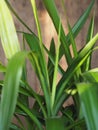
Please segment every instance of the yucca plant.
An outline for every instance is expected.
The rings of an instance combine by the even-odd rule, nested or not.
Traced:
[[[4,74],[4,80],[0,82],[0,93],[1,97],[0,106],[0,130],[45,130],[43,129],[50,130],[98,130],[97,120],[98,110],[97,95],[98,87],[97,89],[98,81],[97,77],[98,75],[98,69],[91,70],[91,56],[93,51],[97,50],[97,47],[93,47],[98,39],[98,33],[93,37],[94,25],[94,15],[92,18],[89,26],[87,38],[85,46],[78,51],[76,46],[75,39],[78,34],[86,21],[94,4],[95,0],[92,0],[88,7],[77,21],[75,25],[71,29],[68,19],[67,20],[69,32],[67,35],[65,34],[54,0],[43,0],[43,3],[46,9],[52,20],[58,35],[58,42],[55,46],[54,39],[52,39],[50,45],[50,49],[48,50],[43,43],[41,34],[40,23],[38,17],[37,11],[36,4],[35,0],[31,0],[31,4],[32,6],[38,33],[38,36],[33,33],[32,31],[16,13],[13,8],[7,0],[0,0],[0,35],[3,48],[8,62],[5,66],[1,63],[0,66],[0,72]],[[28,29],[29,33],[21,31],[26,42],[29,46],[30,50],[28,51],[19,49],[20,47],[15,29],[10,11],[12,11],[21,23]],[[26,58],[30,61],[32,67],[35,72],[40,84],[41,93],[34,91],[33,86],[29,85],[26,74]],[[59,62],[63,55],[65,56],[68,67],[66,71],[60,66]],[[64,104],[71,95],[74,103],[69,106],[65,107]],[[29,102],[29,97],[35,101],[31,109]],[[61,79],[57,83],[57,77],[58,73],[61,75]],[[17,119],[18,123],[13,122],[13,116]],[[69,48],[70,44],[72,47],[73,57]],[[49,55],[48,56],[48,62],[46,62],[45,54]],[[24,117],[25,123],[22,120]]]

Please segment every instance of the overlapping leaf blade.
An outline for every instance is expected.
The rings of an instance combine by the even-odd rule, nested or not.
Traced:
[[[30,53],[29,57],[34,69],[34,70],[36,73],[39,79],[43,92],[44,92],[48,107],[49,110],[49,101],[50,103],[49,99],[50,95],[48,94],[50,93],[49,90],[50,85],[49,87],[49,82],[46,75],[45,69],[43,65],[43,61],[44,63],[43,59],[39,43],[38,39],[34,38],[36,39],[33,38],[32,34],[30,34],[24,33],[25,38],[32,51],[32,53]]]
[[[76,37],[82,28],[86,21],[90,13],[95,2],[95,0],[92,0],[89,6],[88,7],[77,21],[73,27],[72,30],[74,38]],[[67,41],[70,45],[69,35],[68,37],[69,33],[67,36]]]
[[[7,67],[6,74],[4,82],[4,86],[2,92],[1,98],[0,109],[0,130],[4,130],[5,129],[7,130],[9,127],[9,125],[13,115],[13,113],[15,109],[18,93],[20,78],[21,80],[22,70],[23,64],[25,59],[27,55],[27,53],[25,52],[20,52],[14,56],[9,62]]]
[[[79,18],[73,27],[72,30],[74,38],[76,37],[83,26],[87,19],[94,4],[95,0],[92,0],[90,4],[86,10],[85,10],[83,15]],[[51,0],[51,2],[47,0],[43,0],[45,6],[48,12],[51,17],[55,27],[58,33],[58,30],[60,19],[58,15],[58,13],[53,0]],[[66,44],[70,45],[70,40],[69,33],[66,37],[63,30],[63,28],[61,28],[61,40],[62,42],[60,50],[60,59],[64,53],[65,54],[67,55],[68,53],[68,57],[66,56],[68,58],[67,61],[69,58],[69,64],[70,62],[70,57],[71,59],[69,52],[67,52],[68,50],[67,51],[65,50],[69,48],[68,47]]]
[[[35,50],[40,48],[36,46],[39,46],[36,44],[39,44],[39,40],[37,36],[33,33],[32,34],[26,33],[23,32],[23,34],[27,42],[27,43],[32,51],[36,51]],[[45,50],[48,55],[49,58],[53,65],[55,64],[55,59],[53,54],[46,48],[44,44],[43,45],[43,46]],[[64,72],[64,71],[59,64],[58,69],[58,70],[62,75]],[[52,69],[51,71],[53,71]]]
[[[94,45],[98,39],[98,34],[96,34],[94,38],[85,46],[75,59],[74,59],[72,63],[67,70],[59,82],[57,87],[58,87],[57,95],[57,99],[56,103],[59,103],[57,102],[61,103],[59,102],[60,98],[63,100],[62,97],[64,96],[63,93],[65,89],[67,86],[66,86],[69,82],[74,74],[77,70],[84,62],[90,54],[92,51],[91,50]]]
[[[43,0],[45,6],[50,16],[51,17],[57,32],[58,33],[59,33],[59,29],[58,26],[59,28],[60,18],[58,14],[57,8],[56,8],[54,0],[49,0],[51,1],[45,0]],[[60,37],[63,48],[67,63],[70,64],[71,62],[71,55],[68,44],[67,44],[65,35],[64,30],[62,26],[62,23],[61,26],[61,39]]]
[[[32,114],[32,111],[23,104],[20,102],[17,103],[17,104],[19,108],[23,110],[29,117],[33,122],[34,120],[34,122],[37,126],[39,130],[43,130],[41,123],[38,121],[37,117]]]

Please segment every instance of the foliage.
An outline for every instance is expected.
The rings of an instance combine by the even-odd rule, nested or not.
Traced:
[[[0,107],[0,130],[26,130],[26,126],[28,130],[55,130],[53,129],[60,130],[87,130],[85,129],[93,130],[91,129],[97,130],[98,126],[97,122],[98,118],[98,105],[97,101],[98,81],[97,77],[98,75],[98,69],[91,69],[91,56],[93,51],[97,50],[97,47],[93,47],[98,39],[98,33],[93,37],[94,25],[94,16],[92,17],[89,25],[87,38],[86,43],[82,49],[78,51],[77,50],[75,39],[79,33],[86,21],[90,13],[95,1],[92,0],[90,4],[79,19],[72,28],[67,20],[69,32],[67,35],[65,34],[57,8],[56,8],[54,0],[43,0],[43,3],[50,16],[52,20],[58,35],[58,41],[55,46],[54,39],[52,39],[50,45],[50,49],[48,50],[43,43],[41,33],[40,24],[37,12],[36,4],[35,0],[31,0],[31,4],[33,9],[34,16],[38,33],[38,36],[34,33],[16,13],[13,8],[7,0],[0,0],[0,36],[2,44],[5,54],[5,58],[7,59],[7,63],[5,66],[0,62],[0,72],[4,74],[4,80],[0,82],[0,92],[1,96]],[[29,51],[20,49],[20,45],[17,36],[12,17],[10,11],[12,11],[19,21],[28,29],[29,33],[25,32],[22,32],[24,38],[29,47]],[[34,90],[32,86],[29,85],[27,78],[26,71],[27,73],[26,64],[26,58],[31,62],[32,67],[35,72],[40,84],[40,88],[42,92],[42,94]],[[66,71],[62,68],[59,62],[63,55],[65,56],[68,66]],[[74,103],[69,106],[65,107],[63,105],[71,95]],[[29,98],[31,98],[34,100],[34,104],[31,109],[29,102]],[[13,115],[18,122],[18,124],[12,123]],[[59,73],[61,75],[61,79],[57,82],[57,77]],[[73,56],[71,55],[70,46],[72,46]],[[48,62],[46,62],[45,53],[48,57]],[[21,116],[25,119],[25,123],[22,122]]]

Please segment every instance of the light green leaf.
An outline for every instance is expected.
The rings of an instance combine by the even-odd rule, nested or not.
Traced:
[[[81,104],[83,114],[85,118],[87,124],[88,130],[97,130],[98,128],[98,83],[86,83],[88,82],[84,83],[86,82],[77,84],[77,88],[79,93]]]
[[[1,97],[0,110],[0,130],[8,130],[10,123],[11,120],[15,109],[19,88],[19,83],[21,78],[22,72],[22,68],[26,57],[28,53],[24,52],[20,52],[18,53],[13,57],[12,57],[8,63],[8,64],[5,77],[4,84],[2,91]]]
[[[1,62],[0,65],[0,72],[6,72],[6,68]]]
[[[2,43],[3,48],[7,59],[10,59],[15,53],[20,51],[20,47],[16,32],[12,17],[8,8],[6,4],[5,0],[0,0],[0,35]]]
[[[85,82],[90,82],[90,83],[94,82],[98,82],[98,68],[94,68],[96,69],[93,69],[82,74],[81,74]]]

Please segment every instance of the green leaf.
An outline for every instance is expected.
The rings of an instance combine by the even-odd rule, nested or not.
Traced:
[[[81,104],[83,114],[85,118],[87,124],[88,130],[97,130],[98,128],[98,83],[86,83],[88,82],[84,83],[86,82],[77,84],[77,88],[79,93]]]
[[[26,40],[28,45],[29,45],[30,49],[35,52],[35,51],[39,51],[40,47],[39,46],[39,40],[37,36],[33,33],[32,34],[26,33],[23,32],[23,34]],[[43,43],[43,46],[48,55],[49,58],[53,65],[55,65],[55,60],[54,56],[51,51],[48,50],[44,45]],[[59,64],[58,68],[58,72],[59,71],[61,75],[62,73],[63,75],[64,71]],[[53,45],[53,40],[52,43]],[[52,69],[51,71],[53,71]]]
[[[39,41],[38,37],[33,33],[32,34],[26,33],[23,32],[24,38],[25,38],[27,43],[32,51],[35,52],[40,50]]]
[[[0,72],[6,72],[6,68],[1,62],[0,65]]]
[[[36,52],[32,52],[31,54],[30,52],[29,58],[34,69],[34,70],[36,73],[40,82],[43,93],[44,93],[45,99],[47,105],[47,109],[49,116],[50,114],[50,94],[49,85],[47,81],[46,75],[44,73],[44,69],[41,67],[43,67],[41,63],[42,61],[40,60],[42,60],[40,56],[41,56],[39,52],[39,55],[38,52],[34,53]]]
[[[88,7],[77,21],[73,27],[72,30],[74,36],[75,38],[83,26],[87,19],[90,13],[93,6],[95,2],[95,0],[92,0],[89,6]],[[68,33],[68,35],[69,35],[69,34]]]
[[[53,77],[54,69],[54,65],[51,60],[48,54],[48,72],[50,85],[50,89],[52,89]],[[53,38],[51,41],[49,53],[54,56],[55,59],[55,44]]]
[[[39,129],[39,130],[43,130],[41,123],[39,122],[35,115],[33,115],[30,109],[25,106],[25,105],[18,101],[17,106],[18,104],[18,107],[24,111],[29,117],[33,122],[34,120],[34,122],[37,126]]]
[[[18,53],[12,57],[8,63],[8,64],[5,77],[4,82],[4,86],[2,90],[1,100],[0,107],[0,130],[8,130],[9,128],[10,122],[12,118],[15,108],[18,94],[19,88],[19,83],[21,78],[22,72],[22,68],[26,57],[28,53],[24,52],[20,52]]]
[[[43,2],[52,20],[56,29],[57,33],[59,33],[59,25],[60,21],[61,21],[59,16],[58,13],[54,0],[43,0]],[[65,55],[67,62],[69,65],[71,62],[71,55],[69,47],[67,43],[66,38],[62,24],[61,25],[61,37],[60,37],[62,45],[64,51],[63,51]]]
[[[85,23],[90,13],[95,2],[95,0],[92,0],[89,6],[88,7],[77,21],[73,27],[72,26],[72,31],[74,38],[77,36]],[[67,44],[70,45],[71,44],[70,39],[70,35],[68,32],[68,35],[66,37]],[[64,50],[62,45],[60,48],[60,59],[64,53]]]
[[[91,19],[88,31],[86,42],[87,43],[93,38],[94,28],[94,15]],[[82,66],[81,65],[82,72],[88,71],[91,67],[91,56],[93,55],[90,55]]]
[[[90,83],[94,82],[98,82],[98,68],[94,68],[96,69],[93,69],[89,71],[85,72],[82,74],[81,75],[84,81],[86,82],[90,82]]]
[[[0,35],[2,43],[3,48],[6,56],[6,58],[10,59],[15,53],[20,51],[20,47],[16,32],[12,17],[8,8],[6,4],[5,0],[0,0]]]
[[[10,129],[11,130],[23,130],[21,129],[17,126],[15,124],[11,124]]]
[[[39,105],[41,110],[42,110],[44,116],[46,119],[47,115],[45,109],[42,103],[43,101],[43,96],[40,95],[36,93],[33,89],[33,88],[30,87],[27,83],[23,82],[21,82],[23,86],[24,84],[29,88],[25,88],[21,86],[19,90],[20,93],[24,95],[30,97],[34,97],[32,98],[36,99],[36,101]]]
[[[63,117],[53,117],[51,118],[52,117],[46,119],[46,130],[65,130],[64,122],[65,124],[64,119]]]
[[[72,47],[73,55],[75,57],[77,57],[78,53],[77,55],[77,50],[75,40],[73,35],[71,26],[70,25],[68,21],[68,23],[69,35]]]
[[[61,21],[59,24],[59,29],[58,40],[58,44],[56,50],[55,64],[54,68],[53,81],[52,87],[51,100],[51,107],[52,109],[55,101],[56,92],[57,78],[58,70],[59,56],[59,49],[61,44],[60,40],[61,36]],[[53,112],[53,114],[54,114],[54,113]]]
[[[33,58],[34,62],[33,61],[34,65],[33,63],[34,67],[37,63],[40,65],[37,65],[38,69],[38,71],[36,67],[35,67],[37,71],[35,71],[39,73],[37,73],[38,75],[38,77],[42,75],[41,74],[42,72],[43,77],[42,78],[40,77],[39,79],[41,82],[42,87],[45,93],[48,93],[46,94],[45,94],[45,98],[48,99],[46,97],[49,96],[49,91],[50,87],[49,82],[49,78],[47,68],[47,66],[44,53],[44,49],[42,41],[41,30],[39,22],[38,15],[37,11],[36,4],[35,0],[31,0],[31,4],[33,9],[34,16],[37,28],[39,40],[39,44],[36,45],[39,46],[39,51],[38,49],[35,53],[37,54],[32,53],[33,55],[32,54]],[[42,80],[45,80],[43,81],[47,83],[44,84]],[[48,102],[46,103],[49,103],[49,99]],[[49,108],[48,111],[49,113]],[[40,70],[41,67],[41,71]],[[48,105],[49,107],[49,104]]]
[[[50,112],[49,106],[50,108],[50,99],[49,101],[50,97],[50,87],[49,82],[48,71],[45,64],[44,65],[45,61],[45,58],[43,56],[39,41],[39,40],[34,34],[30,34],[24,33],[24,36],[27,42],[30,47],[30,48],[32,51],[32,53],[30,53],[29,58],[33,67],[33,68],[37,75],[39,79],[42,89],[44,93],[47,106],[48,113],[50,113],[49,110]]]
[[[68,94],[66,95],[64,92],[64,90],[70,85],[67,85],[71,83],[68,83],[72,81],[70,81],[74,74],[80,67],[88,57],[91,53],[92,52],[92,48],[98,39],[98,34],[96,34],[93,39],[89,41],[87,45],[83,48],[75,59],[73,59],[73,61],[71,65],[69,66],[67,70],[62,77],[57,86],[58,89],[57,92],[56,102],[55,100],[56,104],[61,104],[61,103],[64,99],[66,96],[68,96]],[[62,99],[61,100],[61,101],[58,100]],[[56,106],[58,105],[53,105]]]

